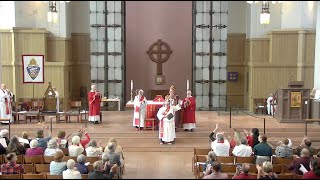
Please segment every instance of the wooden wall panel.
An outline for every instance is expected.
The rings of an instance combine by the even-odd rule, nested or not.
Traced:
[[[12,57],[12,51],[13,46],[12,41],[12,32],[8,31],[0,31],[1,40],[0,44],[1,42],[0,49],[1,47],[0,53],[1,51],[0,57],[1,55],[1,60],[3,64],[7,64],[11,63],[13,58]]]
[[[306,36],[306,40],[305,45],[306,43],[305,52],[305,56],[306,60],[305,61],[305,65],[312,65],[312,66],[314,65],[315,57],[315,40],[316,34],[314,33],[307,33]]]
[[[89,41],[90,35],[86,33],[73,33],[71,34],[72,42],[72,60],[75,61],[81,61],[90,62],[90,39]]]
[[[250,62],[257,63],[267,63],[269,60],[269,39],[251,39],[250,44]]]
[[[47,44],[47,54],[48,54],[47,58],[47,62],[60,62],[71,61],[72,56],[72,49],[71,45],[72,45],[71,39],[65,38],[53,38],[51,37],[47,39],[48,46]]]

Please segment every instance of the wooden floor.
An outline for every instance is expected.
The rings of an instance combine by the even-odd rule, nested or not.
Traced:
[[[224,131],[227,136],[233,136],[234,131],[233,128],[240,130],[245,129],[249,131],[254,127],[259,128],[262,135],[263,131],[263,120],[255,118],[251,116],[244,115],[232,116],[232,128],[229,128],[229,117],[227,114],[218,116],[218,113],[214,111],[196,111],[197,129],[193,132],[185,132],[181,130],[177,133],[176,144],[170,145],[159,145],[158,136],[158,131],[138,131],[132,127],[132,111],[103,111],[103,123],[98,125],[96,124],[87,124],[89,133],[92,139],[101,140],[104,147],[110,137],[115,137],[120,145],[124,148],[125,164],[126,169],[123,178],[194,178],[191,169],[191,161],[194,147],[201,147],[205,148],[209,147],[208,135],[215,128],[215,124],[219,122],[220,130]],[[283,138],[288,137],[293,141],[293,147],[298,146],[303,138],[305,125],[301,123],[287,124],[281,123],[269,116],[261,116],[266,118],[266,134],[270,142],[275,145]],[[33,138],[37,129],[42,127],[35,122],[29,123],[25,124],[13,124],[11,127],[11,135],[16,135],[21,136],[22,131],[27,131]],[[53,123],[53,137],[57,136],[58,131],[62,129],[66,131],[67,135],[73,132],[78,132],[81,127],[85,123],[79,124],[75,119],[70,123]],[[318,139],[320,133],[318,124],[308,124],[308,134],[311,139]],[[320,142],[314,142],[313,146],[320,148]],[[50,121],[48,116],[45,123],[50,127]],[[8,126],[1,126],[2,129]]]

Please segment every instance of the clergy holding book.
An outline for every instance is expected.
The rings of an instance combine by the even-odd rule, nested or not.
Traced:
[[[88,94],[89,110],[89,121],[94,124],[99,124],[100,118],[100,105],[102,97],[100,93],[96,90],[96,86],[94,85],[91,86],[91,90]]]
[[[159,136],[160,144],[161,144],[165,143],[170,144],[174,143],[176,137],[175,128],[175,112],[181,109],[181,100],[177,105],[173,106],[170,106],[169,100],[169,96],[166,96],[165,99],[163,107],[160,108],[157,114],[158,120],[159,118]]]

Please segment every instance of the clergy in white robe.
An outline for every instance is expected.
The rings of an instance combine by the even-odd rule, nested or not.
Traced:
[[[60,110],[59,105],[60,107],[59,94],[55,87],[52,87],[52,89],[53,89],[55,93],[55,97],[57,100],[56,108],[57,112],[57,114]]]
[[[273,100],[273,97],[272,92],[269,97],[267,99],[267,111],[268,115],[273,115],[273,108],[272,104]]]
[[[176,137],[175,128],[175,120],[174,118],[175,112],[181,109],[180,103],[179,103],[175,106],[170,106],[168,101],[167,100],[164,102],[164,106],[160,108],[157,114],[157,116],[159,120],[159,134],[160,144],[163,144],[163,142],[170,144],[172,144],[174,141]],[[169,117],[172,116],[171,118]]]
[[[138,95],[135,97],[134,102],[134,109],[133,126],[134,126],[142,129],[144,126],[144,122],[146,114],[146,106],[147,100],[143,94],[144,92],[141,88],[138,92]]]
[[[5,84],[1,84],[0,93],[0,118],[6,118],[10,119],[10,123],[14,122],[13,121],[12,112],[12,108],[11,104],[13,96],[13,93],[11,92],[7,89]],[[7,122],[1,122],[4,123],[9,123]]]

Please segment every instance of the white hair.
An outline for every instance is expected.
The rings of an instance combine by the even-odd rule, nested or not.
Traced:
[[[68,169],[72,169],[73,170],[75,166],[75,161],[73,159],[69,159],[67,162],[67,167]]]
[[[74,136],[72,139],[72,143],[76,145],[78,145],[80,142],[80,137],[78,136]]]
[[[9,133],[10,132],[6,129],[4,129],[0,131],[0,136],[2,137],[6,137]]]
[[[82,154],[80,154],[79,156],[78,154],[77,161],[77,162],[81,164],[81,163],[85,163],[86,161],[86,156]]]
[[[102,161],[104,162],[109,161],[109,155],[110,154],[104,153],[102,155]]]
[[[108,142],[108,149],[112,152],[114,152],[116,148],[116,144],[114,142],[110,142],[109,144]]]
[[[47,144],[47,148],[52,149],[56,149],[58,147],[57,143],[55,139],[51,139]]]
[[[30,146],[31,148],[35,148],[38,147],[38,141],[35,139],[30,142]]]

